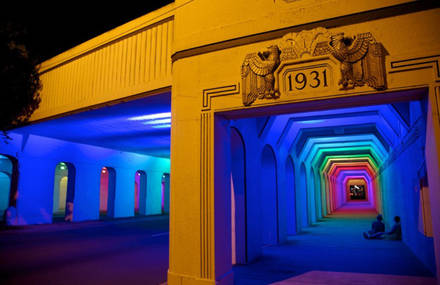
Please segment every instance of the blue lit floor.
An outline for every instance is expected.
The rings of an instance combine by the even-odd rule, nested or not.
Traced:
[[[343,213],[331,218],[326,218],[315,226],[309,227],[301,234],[290,237],[288,243],[278,246],[270,246],[263,249],[264,256],[252,264],[244,266],[234,266],[235,284],[255,285],[268,284],[331,284],[435,284],[433,274],[421,263],[404,243],[396,241],[372,240],[365,240],[362,236],[362,232],[370,228],[374,213],[370,214],[362,213],[359,218],[353,219],[347,218]]]
[[[25,226],[14,229],[0,230],[0,284],[5,285],[15,284],[68,285],[87,285],[98,284],[115,285],[119,284],[140,285],[150,284],[155,285],[165,282],[168,266],[168,216],[149,216],[105,221],[98,221]]]

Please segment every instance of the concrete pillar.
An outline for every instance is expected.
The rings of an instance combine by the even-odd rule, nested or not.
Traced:
[[[137,171],[133,169],[116,167],[115,169],[116,173],[115,203],[114,208],[115,212],[114,213],[114,218],[125,217],[130,217],[134,216],[134,195],[135,191],[134,186],[134,175]]]
[[[53,196],[55,167],[57,163],[49,160],[31,157],[20,157],[19,164],[19,174],[17,209],[17,215],[19,216],[18,223],[22,225],[31,224],[52,223]]]
[[[78,163],[74,165],[76,169],[75,188],[74,204],[73,213],[73,221],[92,220],[99,220],[100,178],[101,168],[98,166],[82,163],[80,164]]]
[[[168,285],[187,284],[233,284],[233,275],[231,263],[231,207],[230,179],[229,128],[227,122],[218,117],[214,123],[214,115],[210,113],[203,113],[200,120],[179,121],[179,129],[173,128],[171,137],[172,141],[171,183],[170,240],[170,265],[168,273]],[[173,139],[180,136],[175,132],[183,132],[186,137],[200,137],[200,145],[189,141],[176,143]],[[188,143],[192,144],[192,147],[188,147]],[[201,159],[193,159],[197,156]]]
[[[147,206],[146,211],[147,215],[157,215],[162,214],[162,180],[163,172],[157,171],[150,171],[146,174],[148,175],[147,182],[147,196],[146,200]]]

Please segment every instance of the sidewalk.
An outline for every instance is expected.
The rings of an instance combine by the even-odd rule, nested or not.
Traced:
[[[303,233],[290,237],[287,243],[263,248],[263,257],[251,264],[234,266],[235,284],[251,285],[274,284],[290,285],[295,284],[333,284],[337,285],[346,284],[435,284],[434,275],[415,256],[403,242],[382,240],[365,240],[362,236],[362,232],[369,228],[376,213],[361,212],[354,218],[350,218],[347,213],[339,212],[334,215],[306,229]]]

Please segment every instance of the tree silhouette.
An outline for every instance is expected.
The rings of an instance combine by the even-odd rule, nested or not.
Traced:
[[[7,131],[18,126],[25,124],[29,119],[32,114],[38,107],[40,102],[40,98],[39,94],[41,87],[37,66],[37,60],[26,47],[27,38],[25,29],[11,22],[3,22],[0,26],[0,130],[5,138],[8,138]]]

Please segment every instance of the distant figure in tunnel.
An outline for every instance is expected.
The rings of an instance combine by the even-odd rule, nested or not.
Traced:
[[[399,216],[395,216],[394,219],[395,224],[393,225],[392,230],[383,234],[382,238],[390,240],[400,240],[402,239],[401,226],[400,222],[400,218]]]
[[[381,237],[385,232],[385,226],[383,222],[382,223],[383,217],[380,213],[372,224],[372,228],[370,231],[366,232],[363,233],[364,238],[369,239],[381,238]]]

